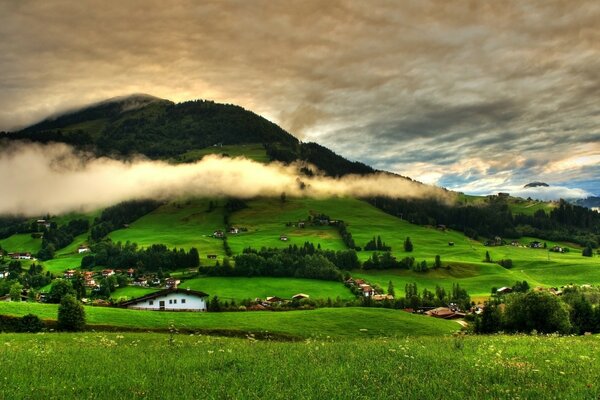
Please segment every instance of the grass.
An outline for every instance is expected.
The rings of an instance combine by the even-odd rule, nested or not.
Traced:
[[[121,288],[117,288],[111,295],[112,299],[116,301],[122,300],[126,300],[143,296],[154,292],[158,290],[158,289],[149,288],[145,287],[133,286],[128,286]]]
[[[282,312],[265,311],[229,312],[218,313],[204,312],[166,312],[131,310],[108,307],[85,307],[87,322],[90,326],[100,325],[124,328],[159,329],[167,330],[171,324],[180,329],[197,330],[202,331],[213,330],[237,332],[269,332],[301,338],[320,337],[328,336],[338,338],[387,337],[433,335],[444,335],[457,331],[461,327],[455,322],[410,314],[399,310],[368,308],[324,308],[313,310]],[[43,319],[56,319],[58,306],[53,304],[25,303],[17,303],[5,302],[0,304],[0,314],[21,316],[30,313],[36,314]]]
[[[69,269],[80,269],[81,259],[85,256],[85,252],[81,254],[69,255],[62,256],[49,260],[41,262],[45,269],[56,275],[62,276],[62,273]]]
[[[212,154],[221,155],[232,157],[244,157],[258,162],[265,163],[269,162],[270,160],[263,145],[261,144],[242,144],[240,145],[233,145],[213,146],[201,149],[197,149],[191,150],[173,159],[173,161],[178,163],[187,162],[193,162],[202,159],[204,156]]]
[[[285,225],[289,222],[297,222],[307,219],[311,211],[319,212],[318,208],[312,208],[314,204],[307,199],[289,199],[282,203],[280,199],[269,198],[246,201],[249,207],[233,214],[230,218],[232,225],[247,228],[248,232],[228,236],[229,245],[234,253],[240,253],[244,248],[249,247],[257,248],[266,247],[284,248],[294,244],[300,246],[307,241],[319,244],[326,249],[341,250],[346,248],[338,232],[334,227],[326,226],[308,226],[301,228]],[[288,241],[279,240],[281,235],[287,235]],[[332,214],[330,218],[335,218]]]
[[[298,293],[308,294],[313,299],[325,299],[330,298],[334,301],[338,296],[342,299],[351,299],[355,296],[340,282],[295,278],[255,277],[250,278],[242,277],[205,277],[188,280],[181,283],[180,287],[202,291],[212,296],[216,295],[223,300],[235,300],[238,304],[241,300],[258,297],[263,299],[270,295],[288,299]]]
[[[215,230],[224,229],[222,204],[209,212],[209,200],[181,200],[164,205],[130,224],[129,228],[114,231],[109,236],[112,240],[124,242],[128,241],[137,243],[142,247],[157,243],[165,244],[170,248],[183,248],[187,250],[195,246],[201,254],[203,264],[210,264],[215,262],[206,259],[206,254],[216,254],[221,260],[224,253],[222,240],[213,238],[212,235]]]
[[[597,372],[600,368],[600,341],[598,337],[553,337],[501,336],[456,338],[450,337],[422,337],[403,339],[321,340],[289,343],[190,335],[127,333],[88,333],[74,334],[2,334],[0,394],[5,399],[289,399],[402,399],[566,399],[592,399],[600,396]]]
[[[24,233],[22,234],[15,234],[7,238],[0,240],[0,247],[8,252],[25,252],[36,253],[41,249],[42,238],[32,238],[30,233]]]

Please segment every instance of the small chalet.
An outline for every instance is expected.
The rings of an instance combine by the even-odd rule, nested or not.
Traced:
[[[187,289],[178,289],[167,289],[159,291],[122,303],[121,306],[130,309],[164,311],[207,311],[207,304],[208,294],[198,291]]]
[[[510,293],[512,292],[512,288],[508,287],[502,287],[496,290],[497,295],[498,294],[505,294]]]
[[[106,269],[102,271],[102,275],[103,277],[107,277],[115,275],[115,271],[111,269]]]
[[[447,319],[460,318],[465,316],[465,314],[454,311],[447,307],[439,307],[425,312],[426,315],[431,316],[436,318]]]
[[[297,295],[292,296],[292,300],[299,300],[308,299],[310,296],[307,294],[301,293],[295,294]]]
[[[207,257],[209,259],[217,259],[217,255],[215,254],[208,254]]]
[[[275,303],[282,302],[283,300],[282,298],[275,296],[268,296],[270,297],[266,297],[266,301],[270,303]]]
[[[181,282],[180,280],[173,278],[167,278],[165,281],[165,287],[168,289],[175,289]]]
[[[133,285],[143,287],[148,285],[148,280],[144,278],[137,278],[133,283]]]
[[[67,270],[64,274],[64,277],[68,279],[73,278],[75,275],[76,271],[72,269],[69,269],[71,270]]]
[[[363,285],[359,285],[364,297],[372,297],[374,294],[375,296],[375,291],[370,285],[366,284],[361,284]]]
[[[544,245],[540,242],[538,241],[534,241],[530,243],[530,247],[533,248],[542,248],[543,246]]]
[[[32,257],[31,253],[27,252],[28,253],[8,253],[9,256],[13,259],[23,259],[28,260],[32,259]]]
[[[280,235],[280,236],[279,240],[284,241],[288,241],[288,237],[285,235]]]
[[[451,241],[449,243],[448,241],[448,246],[454,246],[455,243]]]
[[[374,294],[372,297],[373,300],[378,301],[389,300],[393,300],[394,298],[394,296],[387,294]]]
[[[224,233],[222,230],[217,230],[213,232],[213,237],[218,238],[224,238],[225,234]]]
[[[5,270],[6,271],[0,271],[0,279],[7,279],[9,276],[9,271]]]
[[[90,252],[90,248],[86,246],[79,246],[78,248],[78,252],[79,254],[87,252]]]
[[[229,233],[232,234],[238,234],[239,232],[239,228],[235,227],[231,227],[229,230]]]
[[[130,267],[127,271],[127,275],[130,277],[134,277],[133,276],[135,273],[135,269],[131,268]]]

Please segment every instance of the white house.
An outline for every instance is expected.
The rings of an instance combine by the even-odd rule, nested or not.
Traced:
[[[131,309],[144,310],[167,311],[207,311],[208,294],[203,292],[186,289],[165,289],[145,296],[122,303],[121,306]]]
[[[86,246],[80,246],[78,249],[78,253],[81,254],[81,253],[90,252],[90,248]]]
[[[0,279],[5,279],[9,277],[9,273],[6,269],[6,271],[0,271]]]

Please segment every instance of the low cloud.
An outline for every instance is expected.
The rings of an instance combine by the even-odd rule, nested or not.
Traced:
[[[0,181],[6,189],[0,200],[0,214],[21,214],[31,216],[47,213],[56,214],[77,210],[90,210],[126,200],[141,198],[151,198],[167,200],[185,196],[250,198],[260,196],[280,196],[283,191],[288,196],[307,196],[321,198],[335,196],[387,196],[409,198],[433,197],[449,201],[453,198],[451,194],[437,187],[423,185],[389,174],[378,174],[367,176],[348,176],[341,178],[333,178],[322,176],[307,177],[299,174],[299,165],[286,165],[279,163],[263,164],[243,158],[223,158],[219,156],[208,156],[195,163],[175,165],[160,161],[152,161],[140,158],[128,161],[92,157],[87,154],[76,153],[70,146],[62,144],[41,145],[37,144],[12,143],[0,152]]]

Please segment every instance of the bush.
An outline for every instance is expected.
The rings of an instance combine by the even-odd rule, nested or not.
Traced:
[[[60,330],[71,331],[82,331],[85,327],[85,312],[82,304],[71,294],[66,294],[61,300],[58,310],[58,327]]]
[[[31,314],[27,314],[21,318],[19,331],[22,332],[36,333],[41,331],[44,327],[44,323],[42,321],[37,315]]]

